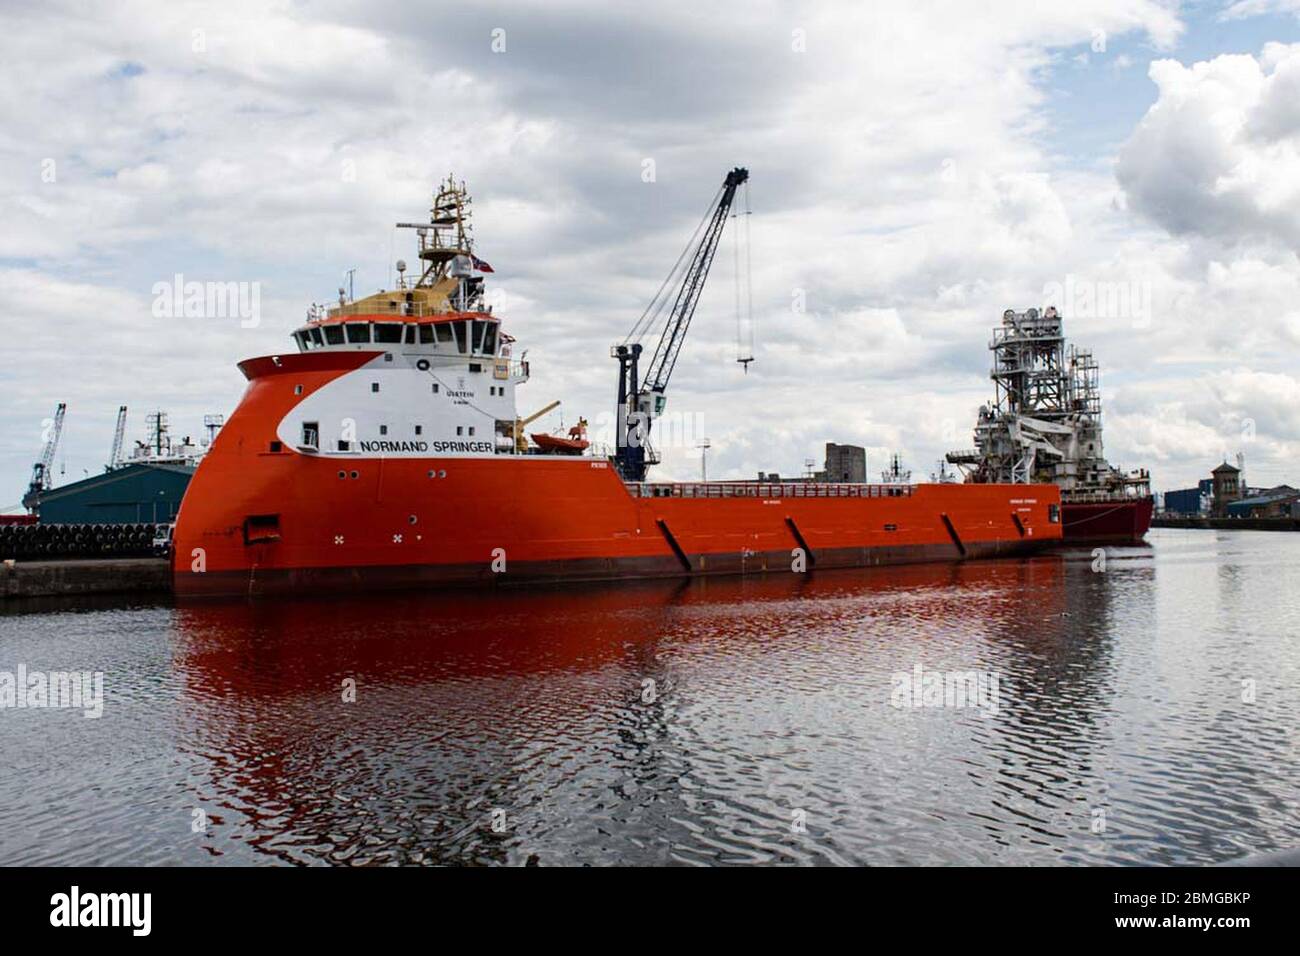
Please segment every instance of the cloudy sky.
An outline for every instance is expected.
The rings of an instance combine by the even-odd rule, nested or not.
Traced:
[[[5,2],[0,47],[0,278],[9,298],[0,431],[0,506],[18,502],[56,402],[70,406],[55,480],[68,482],[104,467],[118,405],[131,407],[130,436],[141,436],[148,409],[167,409],[177,434],[199,435],[204,413],[231,411],[244,386],[235,361],[283,350],[310,303],[328,301],[353,267],[358,294],[384,286],[411,236],[391,226],[424,216],[435,181],[453,170],[473,191],[478,255],[494,265],[498,308],[533,363],[521,408],[564,400],[547,426],[610,415],[616,370],[607,349],[633,325],[733,164],[750,168],[753,363],[746,374],[737,362],[736,247],[725,237],[671,388],[664,477],[698,474],[697,441],[711,439],[710,475],[750,477],[759,469],[795,474],[831,440],[866,444],[872,472],[895,449],[921,475],[948,449],[966,446],[977,406],[989,396],[987,336],[1004,309],[1057,303],[1068,315],[1067,333],[1101,362],[1108,458],[1124,467],[1149,466],[1159,489],[1187,486],[1225,456],[1244,451],[1251,484],[1300,483],[1300,154],[1300,0],[862,3],[525,3],[163,2]],[[157,316],[153,288],[180,273],[187,280],[257,284],[257,324],[235,315]]]

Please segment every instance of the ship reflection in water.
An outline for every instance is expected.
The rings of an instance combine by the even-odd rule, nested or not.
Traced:
[[[887,568],[796,576],[470,593],[48,611],[0,616],[0,666],[102,668],[109,701],[101,721],[68,713],[4,711],[3,755],[11,771],[0,783],[0,863],[871,863],[1194,863],[1300,844],[1294,735],[1300,714],[1296,608],[1286,598],[1300,572],[1300,536],[1156,531],[1154,547],[1111,549],[1102,573],[1088,550],[1015,561]],[[898,706],[914,678],[976,671],[986,694],[961,706]],[[1243,702],[1243,680],[1254,680],[1254,703]]]

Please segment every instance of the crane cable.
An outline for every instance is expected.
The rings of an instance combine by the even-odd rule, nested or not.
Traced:
[[[743,237],[740,224],[736,224],[733,236],[736,331],[736,359],[747,371],[748,363],[753,360],[752,287],[751,250],[749,223],[749,188],[747,180],[744,187]],[[741,249],[742,243],[744,247],[744,309],[742,314],[742,286]],[[742,214],[738,211],[732,215],[733,220]],[[746,330],[748,334],[748,350],[745,342]]]
[[[752,312],[752,245],[750,235],[750,218],[751,214],[749,198],[749,184],[747,179],[744,185],[745,219],[744,221],[745,233],[744,239],[745,249],[746,301],[746,318],[748,329],[748,349],[745,357],[751,361],[754,356],[754,330]]]
[[[670,298],[663,294],[679,273],[688,253],[694,248],[697,238],[714,213],[725,185],[716,192],[705,214],[691,236],[669,273],[632,329],[624,339],[622,344],[626,345],[630,340],[642,338],[657,325],[659,319]]]
[[[733,269],[734,300],[736,331],[736,354],[737,362],[741,361],[743,353],[742,338],[741,303],[740,241],[740,231],[738,223],[733,229]],[[732,213],[731,217],[734,221],[739,215],[739,211]]]

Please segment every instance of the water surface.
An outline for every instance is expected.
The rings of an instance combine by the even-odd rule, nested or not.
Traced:
[[[1108,549],[1102,571],[1089,550],[1010,561],[627,585],[173,606],[114,601],[7,604],[0,612],[0,669],[104,671],[106,710],[98,721],[67,710],[0,710],[0,864],[753,864],[1187,864],[1300,845],[1300,604],[1300,534],[1156,530],[1148,547]],[[898,707],[893,677],[895,674],[972,672],[997,678],[996,712],[990,707]]]

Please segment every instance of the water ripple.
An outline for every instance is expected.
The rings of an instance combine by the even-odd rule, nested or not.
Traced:
[[[1300,607],[1287,599],[1300,579],[1300,536],[1153,531],[1151,547],[1111,549],[1099,574],[1090,549],[1022,561],[864,570],[781,578],[176,607],[97,601],[6,606],[0,614],[0,668],[102,670],[106,676],[106,716],[94,721],[68,711],[3,710],[0,746],[8,772],[0,782],[0,863],[389,865],[396,864],[647,864],[730,865],[1198,863],[1300,844],[1296,727],[1300,727]],[[898,707],[895,692],[919,665],[923,673],[996,676],[996,707]]]

